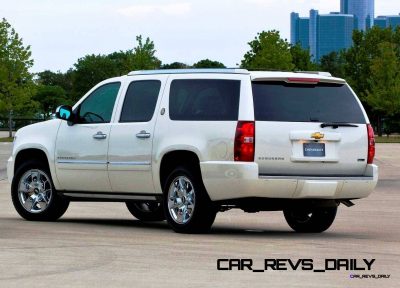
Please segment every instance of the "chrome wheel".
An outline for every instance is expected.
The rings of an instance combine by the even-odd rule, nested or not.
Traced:
[[[195,207],[195,193],[192,182],[188,178],[184,176],[178,176],[172,182],[169,188],[168,193],[168,210],[171,217],[177,224],[185,224],[192,218]]]
[[[46,173],[41,170],[37,169],[31,169],[24,173],[20,179],[18,187],[18,197],[21,204],[25,210],[31,213],[40,213],[46,210],[52,198],[53,191],[51,183],[49,178]]]

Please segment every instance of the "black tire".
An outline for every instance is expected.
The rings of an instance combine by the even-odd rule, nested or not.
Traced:
[[[324,208],[300,209],[294,209],[284,210],[284,215],[287,222],[290,227],[295,231],[301,233],[320,233],[326,230],[331,226],[335,219],[338,207],[322,207]]]
[[[54,221],[60,218],[66,211],[69,205],[69,201],[58,194],[54,187],[48,167],[44,164],[38,161],[30,160],[21,165],[17,170],[13,178],[11,188],[11,194],[13,205],[20,216],[29,221]],[[48,183],[46,181],[46,188],[51,189],[51,194],[46,195],[51,195],[48,199],[48,205],[44,209],[39,203],[34,206],[39,209],[43,209],[43,211],[29,212],[23,205],[19,195],[19,186],[21,178],[27,173],[32,170],[39,171],[42,173],[39,178],[46,179],[42,177],[47,177]],[[38,199],[36,192],[28,192],[24,194],[30,200],[32,200],[31,196],[35,196]]]
[[[154,201],[146,202],[148,201],[130,201],[125,203],[129,211],[133,216],[139,220],[144,221],[161,221],[165,220],[165,216],[162,203]]]
[[[205,233],[209,231],[215,219],[217,211],[209,197],[204,186],[199,172],[195,173],[190,169],[183,166],[178,166],[169,175],[164,185],[163,194],[164,200],[163,202],[166,220],[175,232],[182,233]],[[194,197],[190,197],[194,202],[193,209],[186,209],[191,211],[191,217],[184,223],[179,223],[174,219],[172,215],[174,212],[169,207],[169,190],[174,191],[180,190],[175,185],[177,180],[181,177],[183,177],[189,181],[192,186],[192,189],[188,188],[185,190],[189,191],[193,191]],[[184,197],[184,198],[188,199],[190,198]]]

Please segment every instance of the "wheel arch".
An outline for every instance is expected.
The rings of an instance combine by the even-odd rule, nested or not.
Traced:
[[[200,159],[198,155],[194,151],[188,150],[172,150],[174,151],[169,151],[163,154],[161,158],[158,174],[159,176],[158,183],[162,189],[168,176],[172,170],[176,167],[180,165],[186,165],[194,169],[195,173],[200,173],[197,175],[201,175],[200,163]]]
[[[48,151],[42,147],[23,147],[16,152],[14,158],[14,167],[13,172],[14,176],[16,172],[21,165],[27,160],[36,160],[41,162],[45,164],[49,171],[54,184],[56,189],[58,189],[58,182],[52,166],[50,160],[50,158],[48,154]]]

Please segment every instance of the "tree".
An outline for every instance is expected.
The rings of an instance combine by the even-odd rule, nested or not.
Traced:
[[[70,69],[65,73],[63,73],[59,71],[57,72],[53,72],[49,70],[46,70],[37,74],[37,78],[36,82],[41,85],[50,86],[58,86],[62,88],[65,92],[66,99],[67,98],[71,98],[73,85],[73,76],[74,70]]]
[[[81,97],[95,85],[100,82],[108,78],[124,75],[134,70],[140,70],[155,69],[160,67],[161,62],[155,55],[154,43],[148,37],[143,44],[142,36],[137,36],[136,38],[138,43],[136,47],[131,50],[115,52],[107,55],[88,55],[79,59],[74,65],[74,71],[72,72],[73,86],[72,99],[77,100]]]
[[[125,75],[134,70],[133,55],[133,50],[129,50],[125,51],[121,51],[112,53],[106,56],[106,57],[110,59],[114,64],[113,70],[118,74],[114,75],[115,76],[120,76]]]
[[[353,35],[353,46],[348,49],[344,54],[345,60],[345,74],[348,81],[363,102],[364,101],[368,90],[370,90],[370,84],[369,79],[371,72],[370,68],[371,66],[371,62],[379,53],[377,48],[380,43],[387,42],[392,42],[393,32],[392,28],[383,29],[376,26],[365,32],[363,31],[354,30]]]
[[[22,39],[11,25],[10,25],[4,17],[0,23],[0,109],[8,113],[9,119],[9,137],[12,137],[12,115],[22,112],[22,113],[26,114],[30,112],[27,108],[32,107],[31,98],[32,76],[29,70],[33,65],[33,60],[31,56],[30,46],[24,46]]]
[[[194,68],[226,68],[224,64],[220,62],[216,61],[214,61],[207,59],[203,59],[194,64],[193,65]]]
[[[178,62],[174,62],[169,64],[164,64],[159,68],[164,69],[183,69],[190,68],[192,67],[184,63]]]
[[[244,58],[241,62],[241,67],[249,69],[283,70],[293,70],[294,66],[292,62],[292,56],[290,52],[290,44],[285,40],[281,39],[278,31],[274,30],[270,31],[258,33],[254,40],[248,43],[251,49],[244,55]]]
[[[320,62],[320,70],[330,72],[333,76],[338,77],[344,78],[345,76],[345,62],[344,53],[342,52],[332,52],[328,54],[321,57]]]
[[[104,55],[96,55],[92,54],[79,59],[74,65],[75,69],[73,76],[73,92],[72,99],[76,101],[84,95],[88,91],[94,86],[100,82],[108,78],[119,76],[118,70],[114,61],[108,57]]]
[[[57,107],[63,104],[71,104],[71,100],[67,99],[65,91],[62,87],[58,86],[40,85],[37,89],[36,93],[33,98],[36,101],[40,104],[40,112],[46,117],[44,118],[49,118],[55,111]]]
[[[317,65],[314,64],[311,60],[310,53],[308,49],[307,50],[302,48],[300,44],[298,44],[290,46],[290,51],[292,58],[293,63],[295,67],[294,69],[300,71],[314,71],[317,69]]]
[[[378,51],[380,55],[372,60],[371,71],[371,77],[369,83],[371,88],[367,92],[367,102],[378,115],[378,135],[382,137],[382,117],[389,117],[400,113],[400,60],[396,54],[396,47],[393,43],[385,42],[378,45]]]
[[[161,62],[155,55],[156,50],[155,49],[154,42],[147,38],[145,42],[143,43],[141,34],[135,38],[139,44],[134,48],[132,58],[132,66],[133,70],[146,70],[157,69],[161,67]]]

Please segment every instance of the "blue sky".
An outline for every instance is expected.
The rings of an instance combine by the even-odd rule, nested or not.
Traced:
[[[181,0],[60,0],[0,0],[0,17],[4,17],[16,28],[26,45],[31,45],[35,64],[32,70],[38,72],[47,69],[65,71],[73,65],[79,57],[89,54],[105,54],[120,50],[132,49],[135,45],[135,36],[140,34],[153,40],[156,46],[158,58],[164,63],[179,61],[191,64],[205,58],[221,61],[226,65],[232,67],[237,64],[248,49],[247,43],[255,37],[257,32],[273,29],[280,30],[282,37],[290,39],[290,12],[295,11],[306,17],[311,8],[317,9],[322,13],[339,10],[340,0]],[[375,15],[399,14],[400,10],[400,0],[376,0]]]

